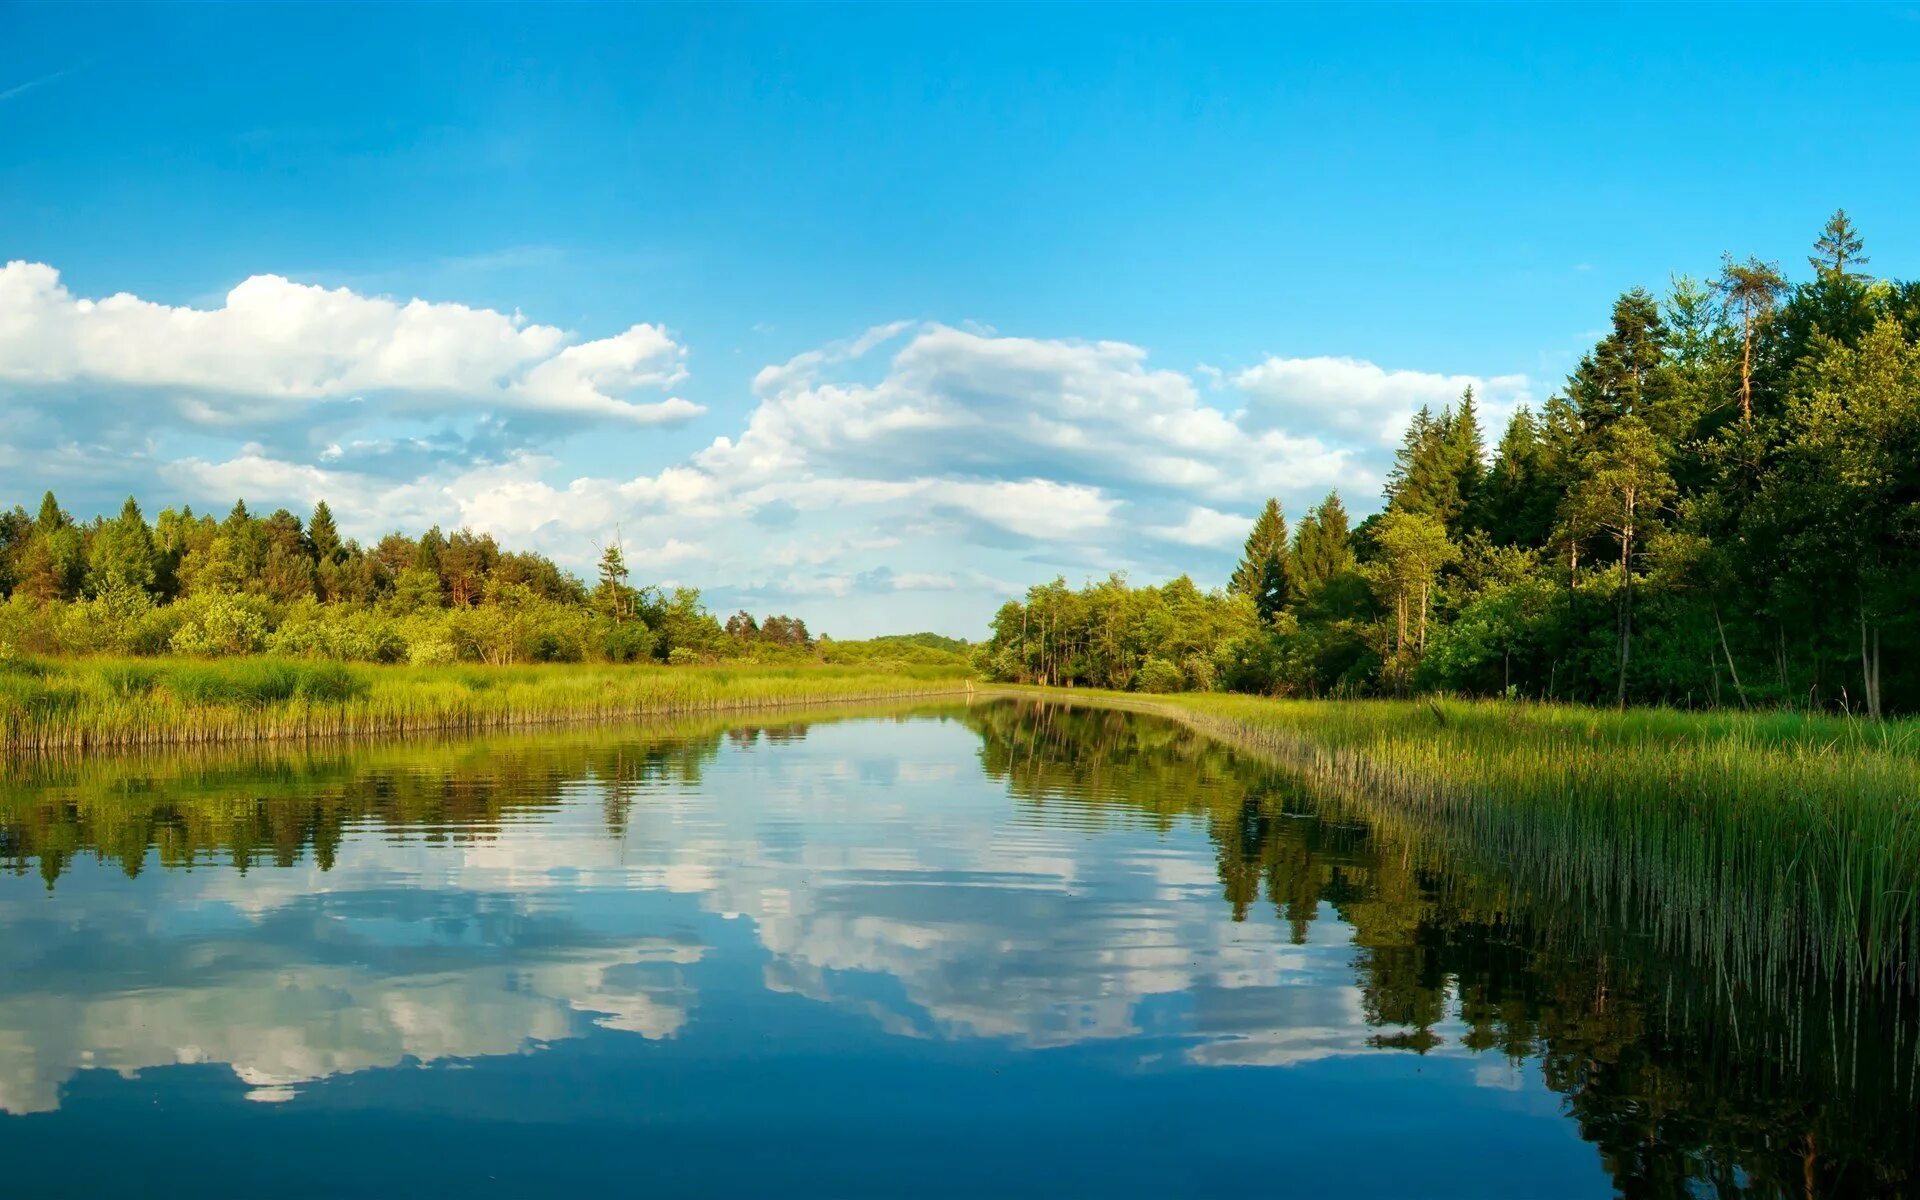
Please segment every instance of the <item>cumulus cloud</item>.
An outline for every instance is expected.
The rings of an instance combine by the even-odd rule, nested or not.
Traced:
[[[1193,506],[1183,521],[1176,525],[1148,526],[1147,532],[1164,540],[1191,546],[1225,548],[1237,547],[1245,538],[1254,518],[1219,511],[1205,506]]]
[[[0,268],[0,381],[20,385],[109,386],[165,394],[184,423],[211,426],[244,424],[300,413],[317,401],[377,396],[399,412],[495,408],[647,425],[683,419],[700,409],[679,398],[635,401],[633,392],[669,389],[685,377],[685,351],[660,326],[640,324],[610,338],[576,343],[565,331],[488,309],[414,299],[406,302],[294,282],[276,275],[255,275],[232,288],[218,309],[165,305],[124,293],[96,299],[74,296],[51,265],[17,261]]]
[[[1361,443],[1392,444],[1401,437],[1411,416],[1423,406],[1438,410],[1457,403],[1466,388],[1473,387],[1484,419],[1502,423],[1516,405],[1528,401],[1528,381],[1524,375],[1477,376],[1385,368],[1364,360],[1325,356],[1297,358],[1270,357],[1236,374],[1233,382],[1249,398],[1244,422],[1251,428],[1283,428],[1302,435],[1361,439]]]

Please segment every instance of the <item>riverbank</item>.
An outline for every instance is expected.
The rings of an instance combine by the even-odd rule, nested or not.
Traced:
[[[1898,980],[1913,988],[1920,981],[1920,722],[1879,723],[1786,713],[1619,711],[1500,701],[1296,701],[1212,694],[1153,696],[1022,688],[1001,691],[1036,699],[1119,708],[1167,717],[1287,768],[1368,817],[1508,872],[1522,887],[1608,913],[1747,989],[1788,991],[1816,975],[1841,983]]]
[[[561,722],[603,721],[841,702],[906,699],[965,694],[970,681],[949,669],[841,667],[562,665],[486,667],[378,666],[264,658],[222,660],[146,659],[0,660],[0,753],[52,755],[98,750],[440,733],[474,733]]]

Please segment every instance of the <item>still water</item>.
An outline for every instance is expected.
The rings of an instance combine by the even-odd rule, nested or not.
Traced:
[[[10,778],[0,790],[0,1154],[13,1196],[1042,1195],[1525,1196],[1899,1195],[1915,1176],[1911,1082],[1803,1056],[1790,1064],[1676,965],[1542,897],[1520,898],[1494,865],[1443,861],[1326,803],[1288,773],[1144,716],[999,703],[322,752],[71,764]]]

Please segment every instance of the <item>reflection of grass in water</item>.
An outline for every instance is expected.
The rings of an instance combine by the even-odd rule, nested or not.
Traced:
[[[135,753],[21,760],[0,769],[0,869],[38,870],[50,888],[76,856],[91,855],[137,875],[152,859],[169,868],[224,859],[240,867],[268,862],[291,866],[309,852],[326,869],[352,824],[372,820],[394,833],[437,831],[435,836],[490,837],[515,816],[553,809],[569,783],[590,781],[601,790],[610,831],[623,827],[628,808],[646,787],[659,783],[695,784],[724,739],[738,745],[800,737],[811,724],[865,717],[899,718],[956,711],[956,704],[924,701],[828,703],[790,712],[685,714],[632,723],[497,732],[483,737],[435,734],[402,742],[252,743],[207,749],[172,744]]]
[[[1920,925],[1914,901],[1920,877],[1920,726],[1777,714],[1620,713],[1534,704],[1275,701],[1234,695],[1155,698],[1145,706],[1294,766],[1380,822],[1403,825],[1453,852],[1500,864],[1529,889],[1560,896],[1655,935],[1661,945],[1763,995],[1819,976],[1846,989],[1888,980],[1908,989],[1920,983]]]
[[[1603,1154],[1624,1195],[1904,1195],[1917,1172],[1913,1139],[1916,997],[1896,971],[1875,981],[1833,980],[1818,963],[1805,966],[1792,986],[1767,989],[1704,970],[1677,948],[1634,933],[1620,913],[1550,888],[1523,885],[1523,870],[1479,869],[1500,857],[1480,853],[1471,833],[1319,768],[1310,754],[1255,746],[1253,737],[1215,738],[1181,722],[1135,719],[1100,705],[1025,703],[975,707],[968,717],[985,739],[984,762],[1025,803],[1058,819],[1061,805],[1131,814],[1156,829],[1202,818],[1217,852],[1222,895],[1238,921],[1264,896],[1301,943],[1323,903],[1352,928],[1356,975],[1376,1049],[1421,1054],[1435,1051],[1453,1037],[1441,1024],[1457,1018],[1465,1049],[1502,1052],[1513,1066],[1537,1055],[1542,1076]],[[1413,711],[1405,706],[1380,706],[1385,717]]]
[[[966,685],[950,670],[912,667],[883,672],[857,667],[673,667],[556,665],[482,668],[349,665],[329,662],[249,658],[228,660],[0,660],[0,751],[55,753],[176,743],[194,745],[448,730],[474,732],[547,722],[734,710],[763,705],[912,697],[962,690]]]

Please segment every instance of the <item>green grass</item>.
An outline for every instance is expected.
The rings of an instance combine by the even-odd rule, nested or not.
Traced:
[[[101,749],[450,731],[473,732],[540,723],[727,711],[766,706],[916,697],[964,691],[966,680],[949,670],[805,665],[688,667],[597,665],[415,667],[354,665],[322,661],[247,658],[227,660],[0,660],[0,754],[73,753]]]
[[[1814,979],[1845,987],[1920,987],[1920,722],[1873,724],[1834,716],[1615,710],[1494,701],[1294,701],[1220,695],[1122,696],[1075,692],[1072,698],[1163,713],[1303,773],[1324,792],[1443,855],[1460,856],[1496,867],[1535,895],[1562,897],[1567,909],[1638,932],[1760,1000],[1785,999]]]

